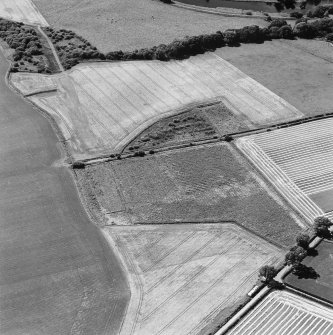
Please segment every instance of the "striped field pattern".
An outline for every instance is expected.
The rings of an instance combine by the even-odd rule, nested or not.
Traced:
[[[253,310],[238,323],[227,335],[306,335],[333,335],[333,310],[312,301],[285,291],[275,291],[267,297]]]
[[[28,24],[35,25],[48,26],[47,22],[31,0],[0,0],[0,17],[14,21],[21,22]]]
[[[205,101],[222,100],[235,113],[244,115],[255,124],[269,124],[301,117],[302,113],[282,99],[213,53],[193,57],[183,61],[160,62],[156,61],[140,61],[82,64],[65,73],[49,76],[34,74],[12,74],[13,85],[25,95],[30,95],[29,99],[44,110],[53,115],[68,138],[74,154],[77,158],[92,157],[121,148],[148,126],[161,118],[178,112],[185,107]],[[35,94],[43,90],[43,83],[45,83],[45,91],[57,87],[57,92]]]
[[[237,145],[257,167],[274,185],[285,198],[311,223],[316,216],[324,215],[333,220],[333,118],[328,118],[295,126],[249,136],[237,140]]]
[[[240,301],[251,288],[256,281],[258,268],[264,264],[274,264],[281,255],[280,251],[270,244],[232,224],[173,224],[175,225],[122,226],[106,228],[104,231],[112,246],[117,248],[123,256],[125,265],[128,271],[131,290],[131,299],[120,335],[159,335],[198,334],[224,308],[224,317],[228,316],[232,307]]]

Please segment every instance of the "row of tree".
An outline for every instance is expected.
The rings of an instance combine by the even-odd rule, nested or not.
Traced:
[[[314,253],[315,251],[309,247],[311,239],[309,235],[305,233],[300,233],[296,238],[296,245],[292,247],[289,251],[285,256],[285,265],[289,265],[292,266],[292,273],[302,278],[316,278],[319,276],[314,269],[305,265],[301,263],[306,256]],[[333,224],[328,218],[324,217],[319,217],[314,220],[313,229],[313,235],[322,238],[331,238],[332,234],[330,228]],[[277,284],[274,279],[278,271],[274,266],[265,265],[259,269],[259,277],[261,281],[269,285],[269,286],[273,286]]]
[[[33,56],[38,56],[43,54],[42,48],[42,44],[39,36],[35,30],[31,27],[24,25],[23,23],[15,22],[0,18],[0,38],[8,44],[10,48],[14,49],[14,52],[12,56],[14,63],[12,71],[24,70],[24,64],[29,63],[33,65],[37,68],[39,72],[47,72],[45,66],[45,62],[40,58]]]

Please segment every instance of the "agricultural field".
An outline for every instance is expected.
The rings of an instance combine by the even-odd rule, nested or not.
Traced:
[[[216,138],[220,136],[249,129],[248,122],[240,117],[234,114],[221,102],[204,104],[190,109],[175,116],[164,118],[146,129],[127,145],[124,152],[129,153],[137,151],[146,151],[153,150],[157,148],[161,148],[190,143],[194,141],[205,140]]]
[[[304,291],[309,294],[313,295],[320,298],[320,299],[328,301],[333,305],[333,245],[332,241],[328,241],[324,240],[316,247],[316,251],[318,251],[318,255],[313,256],[305,258],[302,262],[305,265],[314,269],[319,276],[319,277],[315,279],[309,278],[299,278],[292,274],[288,275],[284,280],[287,285],[290,285],[294,288]]]
[[[275,291],[269,295],[253,310],[238,323],[227,335],[242,335],[246,334],[259,335],[269,334],[298,335],[331,335],[333,332],[333,310],[330,308],[286,291]]]
[[[227,17],[197,12],[168,5],[159,1],[149,0],[98,0],[98,7],[95,0],[33,0],[38,8],[51,25],[58,29],[70,29],[95,44],[98,49],[104,52],[119,50],[128,51],[158,45],[162,43],[167,44],[177,38],[214,32],[231,28],[240,28],[247,25],[256,24],[263,27],[267,24],[264,20],[251,17],[247,18]]]
[[[162,62],[156,61],[140,61],[105,63],[92,63],[79,65],[65,73],[49,77],[57,87],[57,92],[30,95],[28,99],[54,117],[68,140],[74,157],[78,159],[89,158],[119,150],[151,124],[166,116],[175,114],[185,108],[207,101],[220,99],[234,114],[247,117],[254,125],[265,125],[300,118],[303,114],[276,95],[244,74],[236,68],[213,53],[209,53],[181,61]],[[45,86],[50,88],[50,80],[37,74],[26,75],[23,82],[21,74],[13,74],[11,78],[14,86],[24,94],[37,91],[30,83],[36,80],[36,87],[40,89],[42,80],[46,82]]]
[[[316,216],[324,215],[331,219],[333,219],[333,143],[333,118],[328,118],[299,125],[245,137],[238,139],[236,144],[271,182],[277,189],[294,207],[301,214],[310,222],[311,224]]]
[[[257,279],[259,267],[265,264],[275,264],[282,254],[279,249],[233,224],[175,224],[171,225],[155,225],[112,227],[104,228],[104,232],[113,248],[117,249],[121,254],[128,273],[131,290],[131,299],[127,314],[119,335],[192,334],[197,334],[223,310],[223,315],[219,315],[220,320],[227,317],[230,312],[252,287]]]
[[[48,26],[48,23],[31,0],[0,0],[0,17],[11,20],[21,22],[28,24],[35,25]]]
[[[89,220],[81,203],[72,175],[62,162],[65,158],[57,137],[48,121],[29,104],[7,86],[5,79],[8,63],[0,52],[0,218],[0,335],[15,335],[102,334],[117,335],[129,300],[130,294],[125,275],[116,256],[94,224]]]
[[[307,116],[332,112],[332,101],[331,96],[333,89],[333,58],[332,47],[329,43],[318,40],[310,40],[298,39],[293,41],[287,40],[275,40],[259,44],[244,44],[237,48],[231,47],[224,47],[216,50],[215,53],[238,68],[246,74],[294,106]]]
[[[110,161],[101,164],[88,166],[83,170],[76,170],[80,184],[91,212],[95,213],[104,224],[119,224],[160,223],[230,221],[235,222],[283,246],[292,245],[297,234],[301,229],[299,225],[305,227],[266,185],[262,180],[253,173],[251,168],[232,146],[224,143],[218,143],[155,154],[144,157]]]

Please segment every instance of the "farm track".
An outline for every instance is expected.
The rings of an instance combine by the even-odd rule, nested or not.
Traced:
[[[67,122],[68,127],[75,129],[74,135],[69,138],[74,156],[78,159],[92,158],[113,151],[118,151],[144,129],[161,118],[174,114],[184,107],[201,103],[208,100],[217,99],[229,101],[236,114],[241,113],[254,123],[261,125],[273,124],[277,122],[300,118],[302,114],[298,110],[264,87],[250,78],[233,66],[214,54],[204,54],[182,61],[171,61],[166,63],[155,61],[137,61],[106,63],[93,63],[81,64],[62,74],[50,77],[41,76],[37,74],[25,76],[25,80],[28,85],[20,83],[21,74],[12,75],[13,84],[44,110],[62,115]],[[44,79],[46,87],[50,87],[50,80],[58,89],[57,93],[30,95],[42,88],[41,84]],[[68,81],[72,85],[71,94],[68,94]],[[38,90],[31,85],[35,79]],[[69,108],[58,108],[59,103]]]
[[[333,174],[333,118],[328,118],[269,132],[252,135],[237,140],[236,144],[248,157],[252,162],[274,185],[287,200],[311,223],[315,217],[322,215],[332,218],[332,208],[325,205],[325,197],[330,199],[330,195],[324,192],[333,192],[333,184],[332,180]]]
[[[228,334],[231,335],[241,335],[250,333],[254,335],[258,334],[263,335],[275,334],[286,335],[305,335],[309,334],[316,335],[330,335],[333,331],[333,315],[331,309],[309,300],[285,291],[275,291],[268,296],[253,310],[242,319]]]

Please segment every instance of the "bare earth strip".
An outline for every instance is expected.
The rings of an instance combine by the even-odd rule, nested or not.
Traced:
[[[11,20],[21,22],[28,24],[35,25],[48,26],[47,22],[40,12],[38,10],[31,0],[0,0],[0,17]]]
[[[221,99],[234,113],[244,115],[253,123],[257,125],[270,124],[302,117],[302,113],[285,101],[240,71],[229,63],[214,54],[207,54],[194,57],[184,61],[161,62],[157,61],[142,61],[81,64],[69,72],[49,77],[37,74],[14,74],[11,81],[23,94],[28,95],[41,90],[45,81],[45,89],[56,86],[59,91],[29,96],[31,101],[54,116],[61,123],[60,125],[67,135],[75,158],[88,158],[119,149],[150,124],[167,115],[175,113],[185,106],[213,99]]]
[[[288,292],[275,291],[267,297],[227,334],[232,335],[242,335],[246,334],[259,335],[277,334],[282,335],[329,335],[333,333],[333,313],[332,309]]]
[[[228,309],[234,306],[246,293],[256,281],[257,270],[262,264],[274,264],[280,255],[280,251],[270,244],[232,224],[176,224],[174,225],[108,227],[104,229],[104,233],[113,247],[115,246],[123,256],[123,260],[128,270],[132,296],[128,311],[120,333],[122,335],[138,334],[142,335],[173,334],[198,334],[221,310],[226,309],[225,318],[228,314]]]
[[[311,223],[316,216],[324,215],[332,219],[333,215],[333,129],[333,117],[296,126],[281,129],[270,132],[253,135],[236,140],[237,145],[275,186],[294,207]]]

